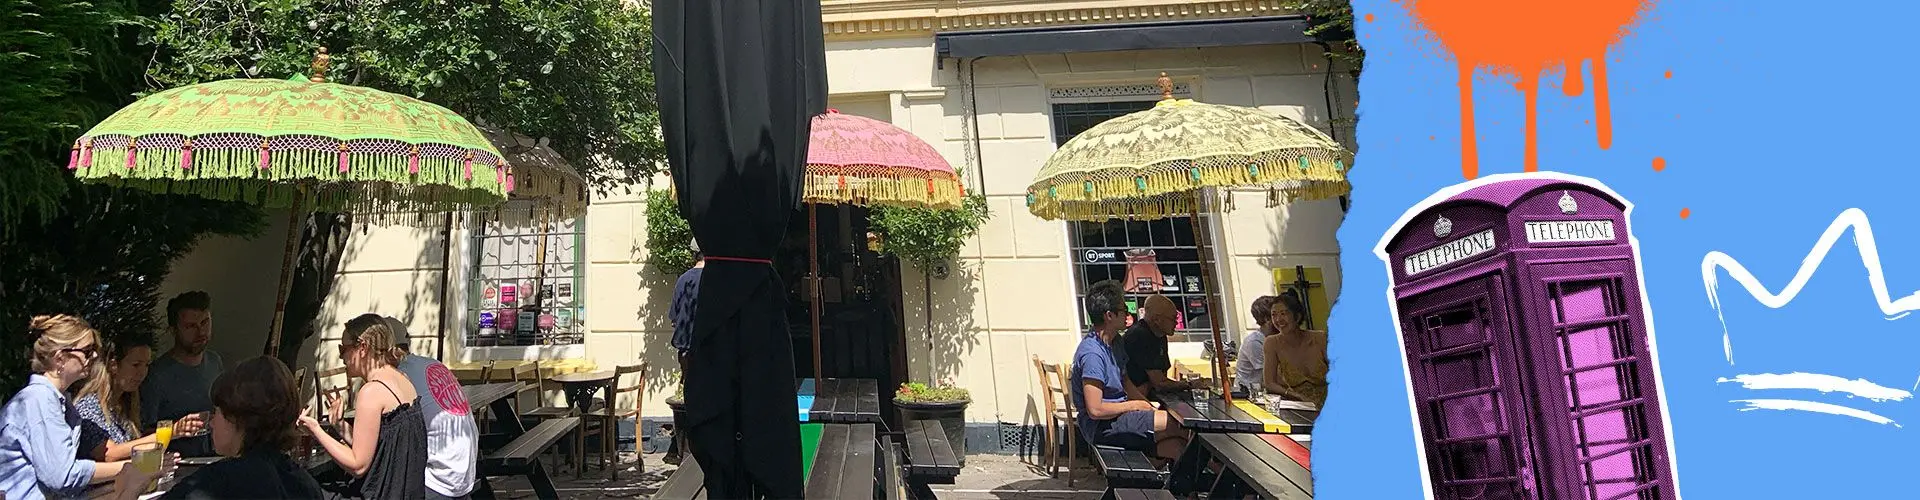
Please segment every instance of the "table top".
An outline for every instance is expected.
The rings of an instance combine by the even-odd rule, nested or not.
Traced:
[[[213,457],[211,461],[191,465],[183,463],[178,465],[170,481],[163,482],[155,492],[141,495],[140,499],[145,500],[161,496],[181,480],[190,476],[206,465],[226,459],[224,457]],[[303,460],[297,456],[292,457],[296,463],[300,463],[310,474],[318,476],[327,472],[334,468],[336,464],[330,456],[323,451],[316,451],[313,455]],[[113,493],[113,481],[88,487],[86,497],[90,499],[110,498]]]
[[[604,383],[612,381],[616,377],[616,372],[610,371],[601,371],[577,373],[568,373],[551,376],[548,380],[564,384],[587,384]]]
[[[1306,412],[1295,410],[1270,411],[1246,400],[1236,400],[1230,404],[1223,399],[1199,398],[1188,400],[1176,398],[1162,397],[1162,404],[1182,426],[1197,432],[1226,432],[1280,434],[1310,434],[1318,412]]]
[[[524,384],[519,382],[504,382],[500,383],[462,385],[462,390],[470,407],[486,407],[494,402],[517,393]]]

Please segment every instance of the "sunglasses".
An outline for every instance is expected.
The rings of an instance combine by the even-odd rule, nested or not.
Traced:
[[[97,346],[86,346],[88,347],[74,348],[68,348],[60,349],[59,352],[66,353],[79,353],[89,360],[95,359],[99,355],[99,350]]]

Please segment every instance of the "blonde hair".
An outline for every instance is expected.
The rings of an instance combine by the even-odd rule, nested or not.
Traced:
[[[118,423],[135,435],[141,434],[137,420],[140,404],[138,387],[124,388],[119,387],[114,373],[120,363],[135,348],[152,348],[147,342],[114,342],[111,349],[102,348],[103,356],[94,363],[89,378],[75,396],[76,398],[93,395],[96,399],[104,417],[109,421]],[[113,356],[105,356],[110,351]]]
[[[97,345],[100,337],[98,332],[86,321],[77,317],[64,315],[36,315],[31,321],[29,327],[29,335],[32,345],[30,367],[33,373],[45,373],[53,370],[56,358],[63,349],[68,349],[90,340]]]
[[[374,366],[392,366],[404,355],[395,345],[393,331],[383,317],[376,314],[366,314],[349,321],[341,342],[349,347],[366,346],[369,360],[374,362]]]

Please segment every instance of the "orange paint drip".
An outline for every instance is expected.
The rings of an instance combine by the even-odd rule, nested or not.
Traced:
[[[1521,76],[1519,85],[1524,97],[1525,104],[1524,123],[1525,136],[1524,157],[1524,168],[1526,172],[1534,172],[1538,170],[1537,131],[1537,106],[1538,84],[1535,76]]]
[[[1655,0],[1592,0],[1577,2],[1543,2],[1535,0],[1400,0],[1419,23],[1453,54],[1460,69],[1463,173],[1469,180],[1478,176],[1477,147],[1473,127],[1473,73],[1483,67],[1499,75],[1516,78],[1527,100],[1525,170],[1537,171],[1539,159],[1535,153],[1538,79],[1547,68],[1565,68],[1568,74],[1562,89],[1571,97],[1585,91],[1579,68],[1583,61],[1592,61],[1596,137],[1602,149],[1610,148],[1612,137],[1607,75],[1604,61],[1606,50],[1620,39]]]

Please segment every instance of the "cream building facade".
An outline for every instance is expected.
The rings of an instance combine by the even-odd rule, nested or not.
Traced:
[[[1308,24],[1274,0],[1208,1],[1174,0],[824,0],[832,108],[898,125],[932,144],[961,172],[971,192],[986,195],[992,215],[944,278],[925,279],[917,268],[901,271],[908,380],[950,380],[971,391],[969,448],[982,453],[1001,449],[1004,428],[1035,425],[1042,418],[1033,357],[1055,362],[1069,359],[1083,332],[1077,296],[1089,274],[1112,267],[1130,247],[1152,247],[1163,255],[1194,255],[1181,228],[1080,226],[1037,219],[1025,209],[1026,187],[1063,136],[1107,117],[1146,106],[1159,97],[1154,78],[1166,71],[1182,96],[1217,104],[1254,106],[1313,125],[1353,148],[1354,77],[1298,32]],[[320,319],[322,336],[307,343],[308,366],[331,367],[342,321],[374,310],[409,322],[416,352],[441,355],[457,368],[491,360],[577,360],[603,369],[646,361],[652,368],[642,414],[665,419],[677,376],[666,317],[674,277],[646,264],[646,196],[668,183],[653,178],[624,192],[595,198],[584,219],[566,222],[540,251],[525,248],[533,239],[463,220],[452,227],[358,227]],[[1324,301],[1338,296],[1340,281],[1336,229],[1345,212],[1342,199],[1267,208],[1263,192],[1233,192],[1236,209],[1211,218],[1214,267],[1225,333],[1237,340],[1251,327],[1248,306],[1255,297],[1277,293],[1276,271],[1306,270]],[[273,309],[274,279],[285,228],[283,213],[260,239],[211,239],[177,265],[166,290],[207,289],[216,299],[216,349],[235,362],[258,353]],[[506,292],[476,279],[525,272],[530,254],[551,282],[571,285],[542,299],[570,312],[563,329],[580,333],[570,344],[527,347],[478,346],[481,317]],[[1199,357],[1199,342],[1181,342],[1174,346],[1174,357]],[[1163,265],[1187,276],[1198,266]],[[491,331],[504,332],[503,318],[495,314]]]

